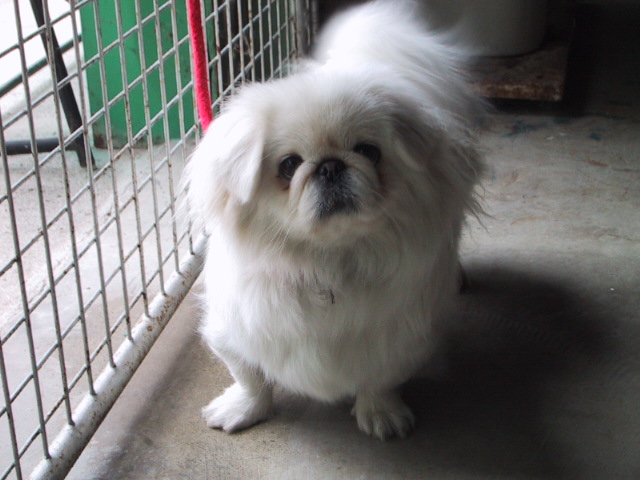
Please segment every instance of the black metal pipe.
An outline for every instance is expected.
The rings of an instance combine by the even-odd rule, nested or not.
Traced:
[[[44,29],[40,36],[49,62],[54,66],[54,80],[58,83],[69,75],[64,62],[62,52],[53,28],[49,29]],[[67,83],[60,88],[59,93],[60,99],[68,126],[72,132],[82,127],[82,119],[71,84]],[[43,28],[45,25],[44,9],[42,0],[30,0],[30,1],[38,27]],[[87,167],[87,158],[84,146],[83,137],[79,137],[70,148],[78,154],[79,163],[83,167]],[[51,35],[50,39],[52,48],[53,58],[50,58],[50,54],[47,31],[50,31]],[[94,162],[91,152],[89,152],[91,161],[93,166]]]
[[[11,155],[28,154],[33,153],[31,141],[27,140],[13,140],[4,142],[7,155]],[[49,138],[41,138],[35,140],[36,152],[50,152],[59,146],[59,140],[55,137],[51,137]]]
[[[16,87],[22,84],[22,74],[18,74],[11,79],[6,83],[0,87],[0,97],[4,96]],[[47,58],[42,58],[36,62],[31,65],[27,70],[27,75],[30,76],[38,72],[48,65],[48,61]],[[60,47],[63,54],[70,50],[73,46],[75,42],[74,39],[70,39]]]

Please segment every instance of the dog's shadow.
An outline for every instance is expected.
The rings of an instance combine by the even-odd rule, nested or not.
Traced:
[[[418,425],[411,438],[383,443],[358,434],[354,421],[344,422],[347,411],[319,405],[305,407],[292,419],[298,458],[308,449],[307,468],[329,437],[331,448],[324,453],[330,456],[345,456],[344,463],[359,478],[422,478],[426,472],[439,473],[447,478],[528,478],[640,478],[640,362],[632,348],[627,351],[619,337],[621,326],[611,317],[604,318],[607,309],[571,288],[570,278],[560,279],[545,275],[526,274],[515,269],[476,265],[467,270],[472,282],[470,293],[459,296],[456,314],[441,327],[443,340],[434,358],[436,367],[428,377],[414,379],[404,386],[404,397],[416,414]],[[640,338],[638,324],[621,336]]]

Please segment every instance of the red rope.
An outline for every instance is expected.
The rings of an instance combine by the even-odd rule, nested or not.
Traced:
[[[213,120],[213,115],[208,72],[208,59],[204,34],[204,30],[201,13],[201,5],[200,0],[187,0],[189,26],[191,39],[194,73],[193,71],[197,110],[201,126],[204,132]]]

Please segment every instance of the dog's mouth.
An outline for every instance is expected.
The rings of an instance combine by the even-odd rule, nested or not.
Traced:
[[[346,165],[340,160],[331,159],[322,163],[316,171],[315,179],[318,190],[318,202],[316,212],[316,216],[319,221],[340,213],[345,214],[356,213],[358,210],[358,197],[354,194],[349,174]]]
[[[356,213],[358,210],[358,202],[356,197],[347,185],[335,186],[329,188],[320,190],[316,214],[318,220],[322,220],[339,213],[346,214]]]

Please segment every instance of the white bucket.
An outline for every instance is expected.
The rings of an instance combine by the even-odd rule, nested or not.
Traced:
[[[544,39],[546,26],[547,0],[423,0],[435,25],[451,29],[458,43],[472,55],[499,56],[509,56],[527,53],[539,47]]]

